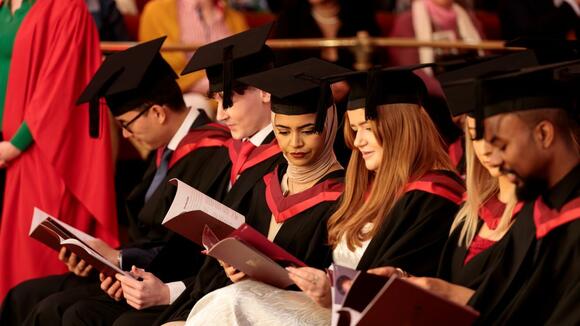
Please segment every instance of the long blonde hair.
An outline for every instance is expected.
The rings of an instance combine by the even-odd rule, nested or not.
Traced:
[[[328,224],[329,244],[335,247],[342,237],[346,237],[348,247],[352,250],[376,234],[384,219],[402,194],[403,188],[410,179],[419,177],[433,169],[454,170],[443,147],[443,142],[429,116],[421,106],[414,104],[389,104],[378,106],[378,119],[370,121],[371,128],[383,150],[382,162],[376,173],[367,170],[361,154],[354,146],[355,133],[351,130],[347,114],[345,119],[344,132],[346,144],[353,152],[346,173],[345,190],[338,209],[330,218]],[[364,234],[363,229],[367,223],[374,223],[372,230]]]
[[[466,121],[464,126],[465,142],[466,180],[466,192],[467,198],[457,214],[452,224],[450,233],[453,233],[455,229],[463,223],[459,237],[458,245],[470,246],[478,230],[479,210],[492,196],[497,196],[499,192],[498,178],[491,176],[489,172],[480,162],[476,155]],[[497,229],[503,229],[507,227],[511,221],[512,213],[516,203],[515,194],[508,202],[500,219]]]

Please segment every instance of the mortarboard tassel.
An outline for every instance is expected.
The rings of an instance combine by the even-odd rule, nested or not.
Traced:
[[[315,131],[319,133],[323,131],[326,118],[327,105],[329,97],[332,97],[332,93],[329,82],[323,79],[320,84],[320,92],[318,101],[317,106],[317,111],[315,123]]]
[[[367,81],[367,90],[365,110],[365,118],[368,120],[375,120],[378,115],[377,109],[378,95],[377,93],[382,90],[377,89],[377,81],[381,70],[380,67],[375,67],[368,70]]]
[[[233,106],[232,94],[233,74],[233,45],[229,45],[223,49],[223,110]]]
[[[90,137],[95,139],[100,137],[100,100],[101,99],[97,98],[89,101],[89,133]]]
[[[476,79],[474,85],[475,97],[474,99],[476,104],[475,106],[475,110],[474,114],[476,126],[475,127],[475,140],[483,139],[484,129],[483,121],[484,119],[483,101],[482,92],[482,82],[480,79]]]

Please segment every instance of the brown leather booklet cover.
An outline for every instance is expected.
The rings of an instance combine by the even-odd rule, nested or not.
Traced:
[[[470,307],[457,304],[417,286],[396,276],[389,278],[380,277],[375,275],[360,272],[354,277],[352,285],[341,307],[333,307],[333,325],[357,325],[361,326],[374,325],[471,325],[480,314]]]
[[[243,224],[240,228],[236,229],[232,234],[220,241],[208,226],[204,232],[204,245],[207,249],[206,254],[229,264],[254,279],[283,289],[292,285],[293,283],[289,277],[285,267],[289,266],[302,267],[306,266],[305,264],[269,240],[263,235],[247,224]]]
[[[91,265],[97,270],[107,276],[113,276],[118,273],[130,275],[111,263],[87,243],[95,238],[51,216],[36,207],[35,206],[29,236],[43,243],[59,252],[63,246]]]
[[[162,223],[167,228],[203,246],[207,249],[205,253],[229,264],[256,280],[281,288],[285,288],[293,284],[284,267],[289,266],[306,266],[305,264],[269,240],[263,235],[245,223],[245,217],[228,207],[181,181],[176,178],[169,181],[178,187],[171,206]]]

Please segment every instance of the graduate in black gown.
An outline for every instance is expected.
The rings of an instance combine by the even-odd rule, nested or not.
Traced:
[[[218,103],[217,119],[229,128],[232,138],[211,157],[205,164],[222,172],[211,178],[207,178],[203,175],[189,183],[240,213],[245,215],[252,200],[252,187],[284,159],[275,140],[270,121],[270,95],[255,88],[241,84],[236,79],[271,68],[273,59],[271,51],[264,43],[272,26],[266,25],[209,44],[197,50],[183,73],[187,73],[205,69],[210,83],[210,91]],[[62,322],[70,324],[84,323],[97,325],[114,323],[118,325],[128,324],[151,323],[167,306],[179,298],[187,296],[189,292],[187,288],[195,278],[197,271],[179,270],[180,262],[190,260],[192,255],[197,256],[201,249],[188,251],[181,248],[193,246],[192,242],[186,243],[179,238],[173,237],[150,264],[147,271],[134,270],[135,274],[145,280],[136,283],[126,278],[120,278],[121,282],[115,282],[125,289],[120,297],[109,288],[106,295],[102,294],[76,303],[64,313]],[[222,271],[221,267],[214,269],[202,265],[203,275],[211,279],[216,271]],[[171,278],[169,283],[164,281],[168,276]]]
[[[571,325],[580,323],[579,302],[580,265],[578,261],[580,250],[580,214],[577,209],[580,205],[580,154],[578,144],[578,63],[556,67],[549,65],[484,79],[482,86],[482,97],[479,107],[484,139],[493,145],[492,161],[504,171],[510,180],[516,184],[516,195],[526,202],[509,232],[498,244],[498,260],[502,262],[492,270],[468,303],[482,312],[478,324],[554,324]]]
[[[135,138],[153,150],[149,166],[140,184],[136,186],[127,201],[127,209],[130,220],[129,236],[131,241],[118,250],[110,248],[99,241],[94,244],[114,264],[128,271],[133,265],[144,267],[148,265],[172,235],[160,224],[173,196],[172,190],[167,181],[175,177],[188,181],[196,179],[196,175],[213,175],[212,167],[205,162],[230,138],[227,129],[210,121],[204,111],[186,108],[178,86],[175,81],[176,75],[158,53],[164,39],[158,39],[135,47],[111,57],[106,60],[80,100],[96,100],[104,96],[111,111],[123,129],[124,136]],[[86,296],[101,292],[98,285],[98,278],[90,265],[63,250],[60,258],[67,263],[72,273],[33,280],[23,283],[12,290],[3,305],[0,318],[1,324],[20,325],[30,323],[51,323],[59,319],[65,307]],[[183,268],[193,269],[196,259],[184,263]],[[126,69],[127,73],[117,74],[120,69]],[[136,56],[147,62],[136,62]],[[101,85],[108,80],[108,86]]]
[[[158,318],[157,323],[162,323],[166,321],[179,320],[185,320],[194,304],[198,300],[204,295],[214,290],[222,287],[228,284],[228,281],[223,270],[215,259],[209,257],[202,268],[203,272],[199,273],[190,285],[187,291],[189,295],[183,295]],[[309,64],[313,66],[308,73],[315,74],[319,79],[325,73],[341,73],[349,70],[333,65],[321,61]],[[260,187],[260,183],[255,182],[252,184],[246,184],[249,188]],[[263,197],[263,194],[260,190],[251,192],[256,196]],[[264,229],[259,221],[256,221],[258,229]],[[295,253],[300,257],[303,253]],[[286,87],[280,87],[287,92]],[[254,222],[249,219],[250,225]],[[266,85],[262,82],[259,86]],[[239,80],[243,81],[246,79],[242,78]],[[255,201],[260,199],[251,199]],[[254,206],[253,210],[257,209]],[[306,100],[313,100],[309,98]],[[247,86],[253,88],[253,86]]]
[[[470,257],[465,247],[457,245],[457,234],[453,234],[441,264],[441,276],[449,279],[451,284],[439,279],[413,278],[408,279],[460,304],[468,304],[480,312],[477,324],[554,324],[571,325],[580,323],[578,312],[578,289],[580,266],[578,262],[579,245],[578,236],[580,214],[575,208],[579,207],[580,157],[577,139],[578,132],[576,99],[577,79],[568,63],[523,69],[514,73],[465,81],[482,95],[475,105],[475,116],[480,118],[474,129],[476,138],[482,137],[489,145],[489,164],[500,169],[515,186],[517,198],[525,203],[521,206],[516,204],[512,224],[508,232],[495,243],[490,244],[462,268],[461,261]]]
[[[273,172],[267,175],[254,188],[255,198],[246,221],[277,244],[310,266],[320,269],[328,266],[331,260],[330,248],[327,244],[326,224],[329,216],[333,213],[336,201],[342,193],[342,168],[335,157],[332,144],[336,135],[338,120],[329,85],[318,81],[322,76],[343,73],[346,69],[313,58],[241,79],[244,82],[269,92],[272,96],[272,122],[276,136],[287,162],[279,165]],[[188,323],[195,324],[215,323],[220,324],[230,324],[243,323],[245,319],[237,320],[235,315],[227,314],[234,306],[236,311],[246,304],[251,304],[255,296],[271,298],[272,302],[285,303],[276,295],[285,291],[257,281],[245,279],[245,274],[224,262],[220,262],[230,282],[237,283],[209,293],[198,302],[189,315]],[[323,94],[327,94],[324,102],[319,102]],[[267,320],[261,320],[261,324],[267,324]]]

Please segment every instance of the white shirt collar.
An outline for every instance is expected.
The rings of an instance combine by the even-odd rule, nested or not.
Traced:
[[[249,138],[250,142],[257,147],[261,145],[267,137],[273,130],[272,124],[268,124],[268,125],[259,131]]]
[[[197,109],[189,108],[189,112],[167,146],[167,148],[174,151],[182,140],[188,133],[192,125],[199,114],[199,112]]]

